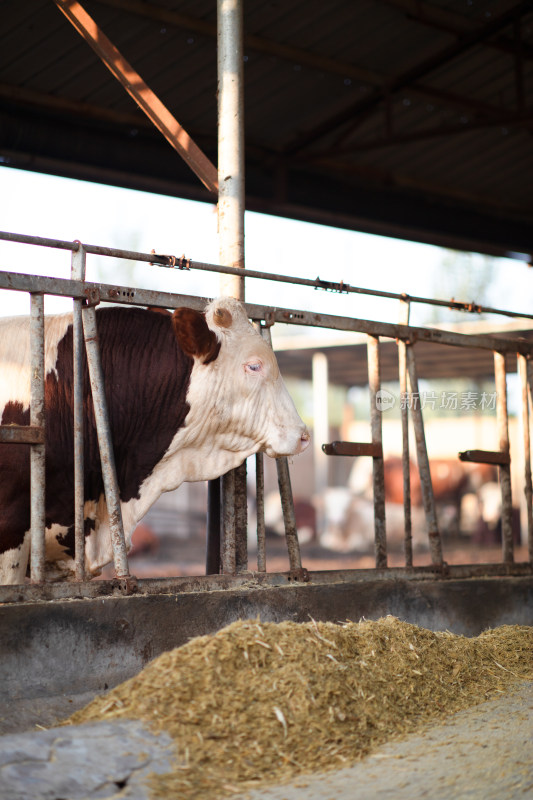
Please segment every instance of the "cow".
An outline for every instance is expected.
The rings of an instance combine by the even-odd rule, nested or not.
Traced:
[[[260,450],[273,458],[301,453],[309,443],[309,432],[298,414],[284,384],[273,351],[252,326],[241,303],[231,298],[220,298],[208,303],[203,313],[184,306],[166,314],[139,308],[107,307],[98,309],[96,316],[125,535],[128,548],[136,525],[162,493],[175,489],[184,481],[200,481],[218,478]],[[74,549],[72,314],[45,317],[45,404],[46,430],[45,571],[47,580],[74,579]],[[0,443],[0,583],[17,584],[25,582],[30,547],[30,445]],[[88,576],[96,576],[113,557],[87,366],[84,356],[84,503],[86,568]],[[14,317],[0,320],[0,423],[29,425],[30,385],[28,317]]]

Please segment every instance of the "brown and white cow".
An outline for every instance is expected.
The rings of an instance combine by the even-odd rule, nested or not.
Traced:
[[[223,474],[260,449],[272,457],[297,454],[306,448],[310,437],[282,381],[273,352],[250,323],[241,304],[229,297],[212,301],[203,313],[183,307],[168,315],[137,308],[101,308],[96,314],[125,533],[128,546],[135,526],[162,493],[177,488],[182,482],[212,479]],[[72,397],[72,315],[47,317],[45,341],[46,472],[46,565],[48,579],[73,578],[73,434]],[[29,445],[0,444],[0,583],[22,583],[26,574],[30,546]],[[28,424],[30,390],[28,317],[0,319],[0,423]],[[86,568],[94,576],[112,559],[112,553],[89,383],[85,375],[85,498]]]

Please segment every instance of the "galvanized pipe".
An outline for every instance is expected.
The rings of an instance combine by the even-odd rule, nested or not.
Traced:
[[[151,264],[176,269],[195,269],[220,273],[240,278],[249,277],[310,287],[338,293],[351,293],[399,300],[406,299],[406,294],[351,286],[342,281],[338,282],[325,281],[320,279],[306,279],[297,277],[251,270],[244,271],[238,267],[202,262],[166,254],[144,253],[108,247],[84,244],[86,253],[151,263]],[[533,319],[533,315],[485,306],[463,301],[437,299],[408,295],[409,302],[424,304],[472,313],[491,313],[513,318]],[[31,236],[0,231],[0,240],[2,240],[68,250],[77,250],[77,243],[73,242]]]
[[[533,492],[531,462],[530,421],[530,392],[528,384],[528,370],[531,369],[531,362],[524,356],[518,353],[518,371],[520,376],[521,388],[522,410],[523,451],[524,461],[524,492],[526,507],[529,557],[533,562]]]
[[[313,437],[314,495],[318,498],[323,498],[328,486],[328,480],[329,466],[328,459],[321,446],[329,440],[329,415],[328,392],[329,379],[328,358],[324,352],[315,352],[312,357],[312,385],[313,407]],[[316,532],[318,541],[325,532],[327,523],[325,506],[324,502],[319,502],[316,511]]]
[[[259,452],[255,455],[256,461],[256,506],[257,528],[257,568],[259,572],[266,572],[266,540],[265,517],[264,490],[264,470],[263,453]]]
[[[407,364],[410,389],[412,416],[417,449],[417,457],[424,508],[428,530],[429,543],[432,563],[438,566],[443,564],[442,546],[438,524],[425,436],[423,418],[419,400],[420,395],[417,375],[415,358],[412,345],[407,345]]]
[[[508,426],[507,389],[505,357],[502,353],[494,352],[495,384],[497,395],[496,403],[497,421],[499,440],[499,448],[502,453],[510,454],[510,450]],[[498,467],[502,500],[501,528],[502,538],[502,555],[504,564],[514,562],[512,522],[512,498],[510,464],[503,464]]]
[[[398,340],[399,377],[400,393],[400,404],[402,439],[403,500],[404,510],[404,544],[405,564],[408,568],[413,566],[412,533],[411,495],[410,474],[409,416],[407,398],[408,394],[407,383],[407,365],[406,342]],[[400,300],[400,324],[409,325],[410,309],[409,299]]]
[[[45,443],[31,445],[30,455],[31,527],[31,547],[30,566],[32,583],[44,582],[45,569]],[[30,364],[31,368],[30,391],[30,425],[44,429],[45,425],[45,361],[44,356],[45,336],[44,313],[44,298],[42,294],[32,293],[30,297],[31,308],[30,315]]]
[[[84,495],[84,441],[83,437],[84,419],[83,399],[84,395],[83,362],[84,341],[83,334],[82,309],[82,299],[73,299],[73,417],[74,439],[74,525],[75,547],[75,575],[77,581],[84,581],[86,577],[85,572]],[[72,252],[71,265],[71,279],[84,281],[86,269],[86,254],[81,242],[79,249]]]
[[[83,307],[82,315],[85,343],[97,433],[100,453],[101,464],[108,515],[111,540],[116,574],[118,578],[129,578],[129,569],[124,534],[112,440],[104,388],[104,379],[101,361],[95,311],[95,307]]]
[[[387,548],[386,535],[385,502],[384,461],[383,456],[372,458],[373,468],[374,527],[376,568],[387,568]],[[382,447],[382,422],[379,341],[378,337],[368,336],[367,341],[368,375],[369,379],[370,411],[371,436],[373,444]]]
[[[298,310],[243,303],[250,319],[268,319],[269,324],[277,322],[366,333],[370,335],[410,341],[420,341],[452,346],[473,348],[514,354],[518,351],[533,355],[533,344],[521,342],[519,348],[516,340],[483,334],[466,334],[444,330],[411,326]],[[202,311],[208,302],[207,298],[105,284],[76,281],[0,271],[0,289],[29,292],[36,291],[51,295],[81,298],[96,296],[101,300],[127,305],[154,306],[164,308],[176,308],[183,304]],[[247,270],[247,276],[253,274]]]

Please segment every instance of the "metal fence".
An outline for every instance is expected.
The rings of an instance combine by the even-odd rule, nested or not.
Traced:
[[[376,570],[397,574],[397,570],[388,570],[381,410],[376,400],[381,389],[380,362],[380,337],[397,340],[400,391],[415,401],[402,405],[402,428],[405,536],[405,571],[413,570],[412,550],[408,414],[411,409],[433,574],[449,573],[444,562],[420,404],[416,360],[416,342],[425,342],[493,351],[497,401],[498,451],[469,450],[459,455],[463,460],[498,465],[502,501],[502,565],[506,574],[530,573],[533,563],[533,524],[530,443],[530,411],[533,386],[533,345],[524,340],[409,326],[409,311],[411,303],[424,303],[475,312],[487,312],[533,319],[533,315],[521,314],[478,305],[369,290],[338,283],[243,270],[152,253],[148,254],[71,242],[0,232],[2,240],[72,251],[71,280],[0,271],[0,289],[28,292],[31,297],[31,395],[30,426],[0,425],[0,443],[31,444],[31,581],[40,585],[44,580],[45,547],[44,542],[45,514],[44,312],[43,295],[73,297],[75,478],[75,558],[76,580],[83,583],[84,577],[82,355],[85,347],[94,406],[106,499],[109,514],[116,575],[125,592],[131,590],[131,585],[105,397],[97,334],[95,306],[102,301],[120,304],[173,308],[185,305],[203,311],[207,298],[84,281],[87,254],[147,262],[159,266],[182,270],[196,269],[265,279],[342,293],[358,293],[397,299],[400,305],[399,324],[381,322],[245,303],[245,309],[263,335],[270,341],[270,328],[275,322],[367,333],[368,374],[371,414],[371,443],[343,442],[324,443],[323,449],[328,455],[367,456],[373,459],[373,477]],[[505,356],[516,356],[521,384],[524,475],[530,564],[514,565],[506,371]],[[296,530],[287,460],[278,460],[278,474],[292,578],[304,580]],[[236,519],[230,503],[226,502],[222,521],[222,544],[217,554],[208,555],[208,566],[221,560],[221,571],[230,575],[237,570],[242,540],[230,533],[243,524]],[[266,572],[262,455],[256,457],[258,524],[258,572]]]

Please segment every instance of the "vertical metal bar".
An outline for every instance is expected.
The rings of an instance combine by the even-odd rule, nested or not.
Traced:
[[[297,570],[302,568],[300,548],[298,539],[293,500],[288,461],[287,457],[281,457],[276,459],[277,470],[278,474],[278,482],[282,507],[289,562],[291,570]]]
[[[31,555],[30,566],[32,583],[44,582],[45,562],[45,444],[31,445],[30,458],[31,524]],[[45,379],[44,342],[44,298],[42,294],[31,293],[30,331],[31,376],[30,387],[31,391],[30,404],[30,425],[45,428],[44,386]]]
[[[243,55],[243,0],[217,0],[217,46],[218,100],[218,204],[219,257],[221,265],[244,268],[244,220],[245,198],[244,178]],[[232,479],[223,479],[223,522],[224,530],[223,553],[223,570],[233,572],[247,569],[247,529],[246,468],[244,465]],[[244,300],[244,277],[222,275],[220,281],[221,294]],[[226,551],[229,546],[235,548],[232,556]],[[230,511],[230,503],[238,506]],[[229,493],[226,497],[226,486]]]
[[[329,441],[328,372],[328,360],[326,355],[321,352],[313,353],[312,362],[313,421],[313,442],[314,486],[314,494],[318,501],[316,511],[316,531],[319,542],[326,529],[325,496],[328,486],[328,479],[329,463],[328,458],[322,450],[322,444]]]
[[[382,456],[373,458],[373,484],[375,551],[376,568],[387,568],[387,553],[385,507],[384,460]],[[380,368],[379,337],[367,336],[368,376],[369,382],[371,435],[373,444],[382,445],[382,421]]]
[[[437,519],[435,502],[431,478],[424,428],[422,413],[419,400],[419,388],[414,354],[412,345],[406,346],[408,374],[410,387],[412,416],[416,442],[418,467],[419,471],[424,509],[428,528],[428,536],[432,563],[439,566],[443,564],[442,546]]]
[[[247,524],[247,464],[246,459],[240,466],[235,469],[235,520],[236,572],[241,573],[247,571],[248,567]]]
[[[502,453],[510,453],[508,425],[507,390],[505,355],[496,351],[494,353],[495,383],[497,395],[497,421],[499,440],[499,448]],[[514,559],[513,550],[512,515],[512,500],[510,464],[499,465],[499,474],[502,499],[501,527],[502,539],[502,555],[504,563],[512,563]]]
[[[256,454],[256,504],[257,526],[257,567],[259,572],[266,572],[266,541],[265,518],[264,495],[264,470],[263,453],[260,452]]]
[[[101,361],[95,311],[95,307],[83,307],[82,316],[89,374],[100,454],[102,471],[116,575],[120,578],[129,577],[129,572],[119,495],[119,491],[106,401],[104,389],[104,379]]]
[[[526,356],[518,353],[518,368],[521,384],[522,406],[522,422],[524,466],[524,492],[527,515],[528,544],[529,550],[530,560],[533,560],[533,492],[531,462],[530,421],[530,417],[528,379],[528,367],[531,365]]]
[[[208,496],[207,529],[206,566],[206,574],[209,575],[220,573],[221,558],[221,477],[208,481]]]
[[[530,408],[533,401],[533,363],[529,358],[527,361],[527,380],[529,403]],[[529,560],[533,565],[533,534],[529,527],[529,515],[528,517],[528,548]]]
[[[405,564],[408,568],[413,566],[412,533],[411,495],[410,474],[409,422],[409,405],[407,401],[408,394],[407,383],[407,366],[406,341],[398,340],[399,377],[402,442],[403,497],[404,509],[404,544]],[[410,309],[409,299],[400,300],[400,324],[409,325]]]
[[[292,570],[301,569],[301,556],[298,538],[290,476],[288,461],[287,457],[281,457],[276,459],[277,472],[280,495],[288,553],[290,568]],[[271,328],[266,326],[261,329],[261,333],[265,341],[272,347]],[[327,359],[326,361],[326,387],[327,385]]]
[[[232,470],[222,476],[222,531],[221,558],[223,574],[235,574],[236,570],[236,552],[235,529],[235,470]]]
[[[84,391],[83,368],[83,342],[82,299],[73,299],[73,418],[74,440],[74,525],[75,547],[75,576],[77,581],[85,581],[85,545],[84,522],[84,447],[83,432],[84,418],[83,399]],[[86,258],[85,248],[80,242],[78,251],[72,251],[71,268],[71,278],[77,280],[85,280]]]

